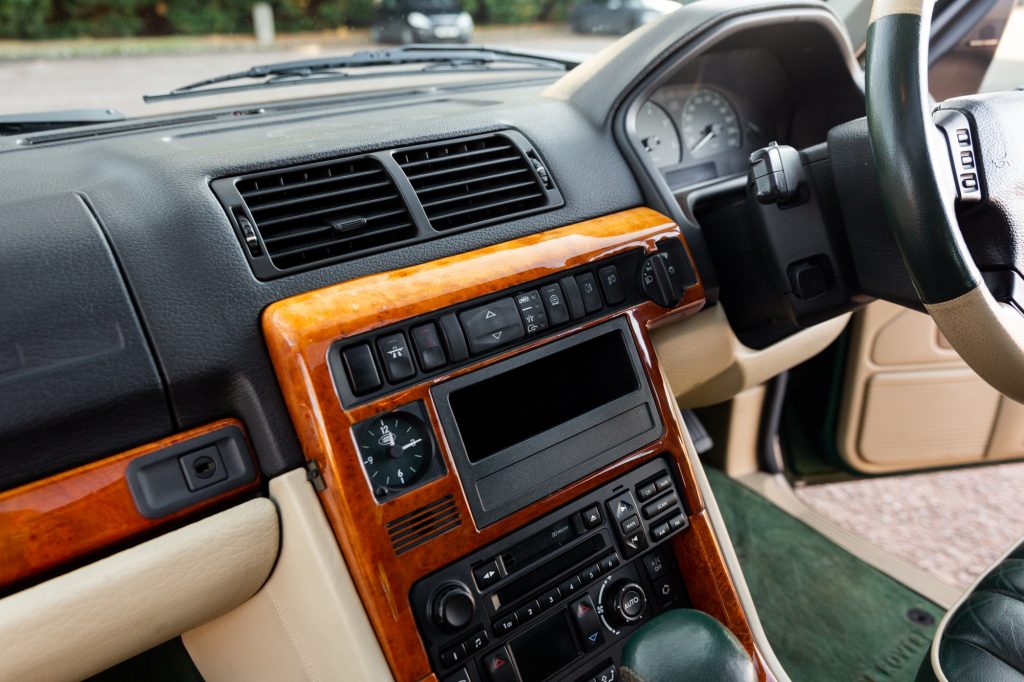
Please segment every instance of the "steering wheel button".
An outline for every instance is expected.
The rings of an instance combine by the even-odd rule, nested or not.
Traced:
[[[978,184],[977,175],[973,174],[965,174],[961,175],[961,186],[966,190],[973,191],[978,189]]]
[[[961,146],[968,147],[971,143],[971,139],[970,135],[969,130],[965,129],[959,129],[956,133],[958,142]]]

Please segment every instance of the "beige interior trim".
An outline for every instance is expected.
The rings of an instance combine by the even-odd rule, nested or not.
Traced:
[[[839,337],[849,321],[849,314],[838,317],[797,333],[762,350],[754,350],[741,343],[730,326],[721,305],[717,305],[688,318],[684,324],[670,325],[654,331],[652,337],[657,351],[674,392],[684,408],[700,407],[723,402],[751,387],[758,385],[816,355]]]
[[[903,14],[922,15],[923,11],[923,4],[924,0],[875,0],[872,7],[869,24],[874,22],[886,16],[898,14]]]
[[[1019,402],[1024,402],[1024,317],[1008,306],[997,303],[986,286],[980,285],[973,290],[953,300],[934,304],[926,304],[927,311],[954,348],[973,370],[1001,393]]]
[[[959,588],[947,584],[920,568],[880,549],[862,537],[844,528],[805,504],[795,493],[783,475],[772,475],[762,471],[735,479],[758,493],[787,513],[801,521],[853,555],[937,604],[946,609],[957,600],[960,594]]]
[[[88,677],[235,608],[254,594],[269,576],[278,551],[277,511],[269,500],[260,497],[0,600],[0,679],[24,681],[71,680]]]
[[[724,446],[724,461],[719,463],[721,469],[729,476],[735,478],[759,471],[758,448],[763,407],[766,394],[766,386],[762,384],[748,389],[734,397],[729,404],[729,414]]]
[[[392,675],[362,605],[328,522],[303,468],[270,480],[270,495],[278,507],[281,520],[281,554],[271,577],[257,594],[236,609],[183,635],[185,645],[206,682],[249,680],[392,680]]]
[[[1001,395],[974,372],[949,345],[929,315],[878,300],[854,315],[836,446],[841,456],[855,470],[867,473],[881,473],[966,464],[1024,456],[1024,409]]]

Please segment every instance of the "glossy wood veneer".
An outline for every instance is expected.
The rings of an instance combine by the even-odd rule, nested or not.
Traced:
[[[141,515],[135,505],[125,475],[128,466],[135,459],[178,443],[230,426],[242,427],[239,421],[227,419],[181,433],[0,494],[0,594],[19,588],[59,571],[97,558],[195,515],[230,499],[250,495],[260,487],[258,479],[247,485],[214,497],[160,519],[150,519]]]
[[[659,213],[642,207],[410,268],[361,278],[281,301],[268,308],[263,319],[264,332],[285,398],[306,456],[320,466],[325,486],[320,497],[379,640],[397,680],[434,679],[409,603],[409,590],[417,580],[663,453],[669,453],[678,465],[693,526],[674,540],[693,604],[726,623],[759,661],[747,623],[704,512],[704,506],[685,446],[674,400],[658,364],[649,335],[651,327],[692,314],[705,304],[702,283],[690,288],[676,309],[667,310],[649,302],[615,313],[403,389],[368,404],[346,409],[341,405],[327,363],[328,349],[338,340],[545,277],[638,248],[652,253],[661,239],[683,239],[678,226]],[[621,315],[627,318],[666,428],[661,439],[510,516],[483,529],[476,529],[430,394],[431,386]],[[382,504],[375,499],[357,454],[351,427],[366,418],[416,400],[423,400],[448,472],[444,477]],[[438,538],[396,557],[385,527],[387,522],[451,494],[462,524]],[[769,679],[761,665],[760,679]]]

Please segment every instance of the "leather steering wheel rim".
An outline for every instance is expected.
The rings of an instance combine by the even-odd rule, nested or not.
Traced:
[[[1024,315],[995,301],[983,281],[959,229],[955,212],[956,188],[946,143],[933,121],[927,83],[928,51],[933,0],[875,0],[869,25],[866,66],[868,124],[883,205],[889,223],[914,284],[925,307],[954,349],[989,384],[1018,402],[1024,402]]]

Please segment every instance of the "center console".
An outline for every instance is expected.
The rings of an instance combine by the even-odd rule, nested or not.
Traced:
[[[395,679],[464,682],[602,681],[616,680],[623,644],[635,629],[664,610],[686,606],[711,614],[735,634],[768,679],[704,506],[683,424],[648,335],[652,327],[684,318],[704,306],[704,291],[677,224],[650,209],[634,209],[423,265],[346,282],[278,302],[263,314],[265,336],[313,481]]]

